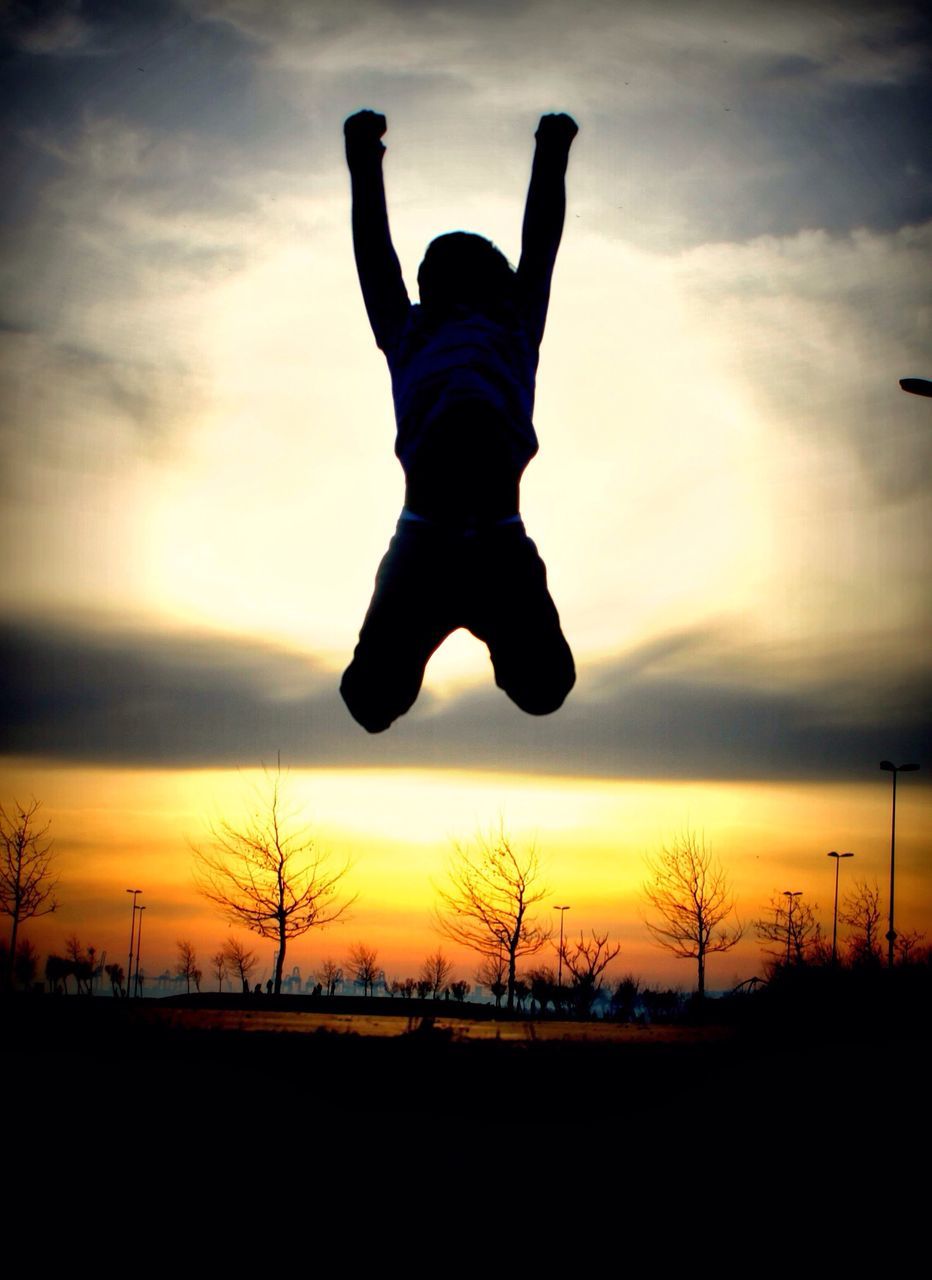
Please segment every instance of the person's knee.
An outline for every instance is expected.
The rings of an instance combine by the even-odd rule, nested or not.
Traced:
[[[574,680],[559,686],[524,688],[506,688],[505,692],[520,709],[533,716],[545,716],[553,713],[561,708],[573,686]]]
[[[386,678],[361,678],[351,665],[344,674],[340,688],[340,692],[346,706],[355,720],[371,734],[383,733],[401,716],[407,712],[416,700],[420,685],[412,692],[409,686],[401,687],[391,684]]]
[[[575,683],[576,675],[572,657],[568,654],[557,666],[546,671],[517,670],[513,672],[498,672],[496,682],[516,705],[527,714],[541,716],[552,714],[562,706]]]
[[[341,693],[343,700],[354,720],[371,734],[378,734],[388,729],[397,717],[382,706],[377,706],[360,699],[341,685]]]

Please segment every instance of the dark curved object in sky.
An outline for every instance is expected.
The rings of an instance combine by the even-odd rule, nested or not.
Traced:
[[[903,378],[899,380],[900,387],[905,391],[914,394],[928,397],[932,397],[932,380],[920,378]]]

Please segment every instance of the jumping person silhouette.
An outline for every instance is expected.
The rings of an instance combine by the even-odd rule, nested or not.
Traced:
[[[521,258],[516,272],[490,240],[460,230],[431,241],[418,272],[420,305],[411,305],[390,235],[382,172],[386,117],[365,109],[344,121],[346,152],[352,185],[352,229],[356,264],[369,321],[390,368],[397,426],[396,452],[406,476],[405,504],[394,536],[378,570],[374,593],[340,691],[353,717],[371,733],[385,730],[416,701],[429,657],[452,631],[464,626],[488,646],[497,684],[524,711],[539,716],[558,710],[575,682],[574,661],[547,588],[545,567],[519,516],[519,478],[539,447],[532,420],[536,370],[565,212],[565,171],[577,124],[566,114],[545,115],[540,120],[522,230]]]

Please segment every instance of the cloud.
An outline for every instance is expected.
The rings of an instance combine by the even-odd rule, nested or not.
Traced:
[[[304,0],[202,0],[184,5],[142,0],[137,4],[18,6],[6,27],[10,55],[0,95],[22,204],[49,180],[48,157],[27,143],[30,134],[55,139],[62,154],[77,146],[86,117],[162,139],[183,136],[197,162],[198,184],[153,162],[150,173],[177,211],[221,212],[234,187],[241,197],[268,172],[334,172],[340,167],[339,124],[343,115],[364,103],[387,108],[398,144],[420,159],[412,179],[429,164],[422,197],[435,199],[438,174],[446,186],[487,169],[490,185],[509,164],[540,110],[569,108],[584,125],[573,182],[589,225],[651,247],[787,234],[811,227],[888,229],[930,217],[932,186],[924,128],[932,95],[927,69],[932,28],[918,5],[788,4],[764,8],[721,1],[697,12],[694,5],[600,2],[444,5],[384,0],[352,5]]]
[[[102,350],[67,342],[55,342],[44,334],[8,328],[0,334],[0,454],[5,460],[3,485],[14,487],[38,466],[87,473],[107,473],[139,448],[155,454],[203,407],[205,393],[195,373],[178,357],[147,358],[143,355]]]
[[[120,629],[46,618],[7,622],[0,633],[5,706],[2,747],[4,754],[129,766],[249,765],[281,755],[295,766],[448,768],[596,777],[850,780],[867,775],[881,757],[928,760],[932,682],[927,664],[891,670],[888,653],[865,646],[804,662],[799,655],[738,649],[717,629],[660,637],[633,654],[583,668],[577,688],[559,714],[538,720],[524,715],[488,683],[442,700],[424,691],[415,709],[385,734],[370,738],[353,723],[337,695],[339,673],[304,655],[233,637]]]
[[[675,271],[698,321],[775,431],[798,436],[826,452],[829,438],[845,444],[844,457],[854,456],[875,497],[883,502],[903,502],[932,487],[932,435],[913,406],[899,395],[896,384],[902,370],[922,370],[927,359],[930,317],[928,301],[932,280],[932,221],[886,234],[861,229],[840,234],[815,229],[784,238],[765,236],[740,244],[710,244],[694,248],[678,257]],[[840,466],[838,452],[828,465]]]
[[[765,8],[725,2],[704,5],[699,18],[693,5],[634,3],[472,5],[468,8],[386,2],[355,6],[215,0],[208,11],[262,46],[263,75],[287,97],[292,79],[312,83],[346,111],[364,103],[384,107],[408,146],[431,144],[431,161],[476,162],[498,144],[514,145],[539,110],[570,109],[584,122],[573,186],[586,197],[588,222],[647,246],[792,234],[807,227],[888,229],[930,217],[932,185],[924,131],[932,94],[927,68],[932,28],[918,6],[906,4],[881,10],[867,4],[790,4]],[[621,203],[625,219],[612,218]]]
[[[248,266],[271,216],[267,198],[291,186],[345,190],[339,134],[341,115],[367,101],[390,111],[392,164],[404,167],[404,193],[412,218],[437,207],[439,191],[488,197],[528,150],[537,111],[566,106],[584,123],[570,177],[580,228],[663,252],[704,243],[791,236],[804,229],[896,228],[932,217],[932,187],[922,126],[931,105],[927,61],[931,29],[914,6],[792,5],[763,10],[727,3],[706,6],[699,22],[692,7],[607,3],[444,6],[386,2],[356,5],[220,0],[192,5],[143,0],[138,4],[12,6],[4,28],[8,54],[0,96],[7,163],[5,319],[53,331],[60,300],[103,295],[115,302],[184,287]]]

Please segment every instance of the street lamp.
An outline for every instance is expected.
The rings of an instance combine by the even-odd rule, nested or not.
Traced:
[[[915,394],[928,397],[932,397],[932,381],[924,378],[910,377],[899,379],[899,384],[902,390]]]
[[[835,881],[833,927],[832,960],[833,967],[836,962],[837,936],[838,898],[839,876],[839,867],[841,858],[848,858],[854,856],[852,852],[840,853],[833,851],[826,855],[835,859]]]
[[[137,908],[139,915],[139,924],[136,945],[135,975],[133,987],[134,997],[138,996],[139,988],[139,976],[142,926],[142,913],[146,908],[145,904]]]
[[[790,960],[790,951],[792,932],[792,921],[793,899],[798,896],[801,896],[803,891],[784,891],[783,896],[788,897],[787,920],[787,940],[786,963],[787,968],[789,968]]]
[[[892,969],[894,962],[894,947],[896,936],[894,928],[894,889],[895,843],[896,789],[897,773],[916,771],[921,767],[915,763],[909,763],[897,766],[888,760],[880,761],[880,770],[891,772],[893,776],[890,872],[889,911],[888,931],[886,936],[888,943],[888,967]]]
[[[553,909],[560,912],[560,943],[558,957],[558,988],[562,988],[562,959],[564,935],[564,912],[571,908],[568,906],[555,906]]]
[[[143,891],[140,889],[126,889],[126,892],[133,895],[131,926],[128,966],[126,978],[126,999],[130,996],[132,980],[136,908],[136,897]]]

